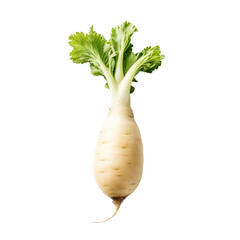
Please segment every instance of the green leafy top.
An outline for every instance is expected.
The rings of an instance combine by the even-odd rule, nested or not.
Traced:
[[[91,71],[93,75],[97,76],[101,75],[102,76],[110,81],[110,77],[111,78],[114,71],[115,63],[115,54],[112,50],[110,45],[108,44],[106,40],[101,34],[97,34],[93,29],[92,25],[88,34],[84,34],[83,32],[77,32],[74,34],[69,36],[69,43],[73,49],[70,54],[70,59],[75,63],[79,63],[83,64],[84,63],[89,62],[90,64]]]
[[[85,34],[82,32],[77,32],[69,37],[69,44],[73,49],[70,54],[70,59],[75,63],[82,63],[90,62],[91,73],[96,76],[103,76],[107,82],[105,86],[110,88],[111,92],[116,92],[120,89],[125,89],[128,93],[135,91],[131,83],[136,81],[135,77],[140,71],[150,73],[161,65],[164,55],[161,55],[160,46],[151,47],[147,47],[142,51],[138,53],[134,53],[132,50],[133,46],[131,43],[131,38],[134,32],[137,32],[137,28],[129,22],[124,22],[121,26],[117,26],[112,29],[110,41],[108,41],[100,34],[96,33],[91,25],[89,33]]]

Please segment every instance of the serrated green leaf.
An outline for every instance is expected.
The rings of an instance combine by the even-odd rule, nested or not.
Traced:
[[[164,55],[161,55],[160,47],[158,46],[154,46],[156,47],[148,47],[144,49],[141,53],[143,60],[141,66],[139,67],[139,71],[148,72],[146,73],[151,73],[160,66],[161,66],[162,60],[164,57]]]
[[[111,38],[109,41],[109,42],[113,48],[117,53],[124,52],[130,45],[131,37],[133,34],[133,33],[137,31],[137,28],[134,26],[129,22],[125,21],[121,26],[117,26],[114,28],[112,28]]]
[[[114,62],[113,52],[111,47],[107,43],[106,39],[100,34],[98,34],[94,31],[92,26],[88,34],[84,34],[83,32],[77,32],[69,36],[69,43],[73,49],[70,54],[70,59],[75,63],[80,63],[82,64],[88,62],[90,63],[91,73],[96,76],[102,75],[107,79],[106,73],[103,68],[109,69],[109,74],[113,73],[115,63]]]

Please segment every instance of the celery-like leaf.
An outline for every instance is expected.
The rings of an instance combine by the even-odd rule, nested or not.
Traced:
[[[116,26],[116,27],[112,29],[111,38],[109,41],[109,42],[116,52],[119,53],[123,52],[129,47],[131,39],[131,37],[133,34],[133,33],[137,31],[137,28],[134,26],[129,22],[125,21],[121,26]]]
[[[140,54],[142,56],[139,58],[143,58],[143,60],[138,70],[138,72],[141,71],[149,73],[151,73],[160,66],[161,66],[162,60],[163,60],[165,56],[163,55],[161,55],[160,47],[158,46],[154,46],[156,47],[148,47],[143,50]]]
[[[130,42],[133,34],[138,29],[129,22],[125,21],[121,26],[116,26],[116,27],[112,29],[111,38],[109,41],[109,43],[112,47],[116,54],[116,61],[115,78],[117,82],[120,82],[124,76],[124,71],[123,66],[125,58],[124,55],[128,52],[132,50],[132,46]]]
[[[91,73],[96,76],[100,76],[101,74],[105,78],[109,80],[109,78],[113,79],[112,75],[114,70],[115,64],[115,60],[114,58],[115,54],[110,46],[107,42],[105,38],[100,34],[98,34],[94,31],[92,26],[89,33],[87,34],[77,32],[69,37],[69,43],[73,48],[70,54],[70,59],[75,63],[80,63],[82,64],[88,62],[90,63]]]

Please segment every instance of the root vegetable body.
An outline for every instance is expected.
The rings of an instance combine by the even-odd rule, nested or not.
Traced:
[[[116,207],[115,212],[112,217],[106,220],[108,220],[115,216],[123,200],[132,193],[133,193],[139,184],[142,176],[143,166],[143,150],[141,136],[137,125],[134,119],[134,116],[130,106],[118,104],[110,109],[108,116],[101,130],[97,141],[94,159],[94,172],[96,181],[101,190],[109,197],[112,199]]]
[[[140,72],[145,72],[150,73],[161,65],[164,55],[161,55],[160,46],[151,47],[147,47],[141,52],[135,54],[132,50],[133,45],[130,43],[132,34],[138,29],[129,22],[124,22],[121,26],[117,26],[112,29],[111,38],[108,42],[102,35],[96,33],[91,26],[89,34],[86,34],[77,32],[69,37],[69,44],[74,48],[70,54],[71,59],[75,63],[90,63],[91,73],[96,76],[102,76],[106,79],[105,87],[110,89],[111,97],[111,107],[107,118],[99,135],[96,146],[94,160],[94,172],[96,181],[101,190],[112,199],[116,207],[115,213],[108,220],[115,216],[120,206],[124,199],[134,192],[141,180],[143,168],[143,149],[142,142],[139,130],[134,118],[132,110],[130,106],[130,93],[134,92],[133,82],[137,82],[135,76]]]
[[[136,189],[141,179],[143,166],[143,153],[142,142],[139,130],[133,116],[132,109],[128,106],[117,105],[110,109],[108,117],[103,126],[98,138],[95,152],[94,165],[94,170],[96,181],[101,189],[108,197],[113,198],[127,197],[129,195]]]

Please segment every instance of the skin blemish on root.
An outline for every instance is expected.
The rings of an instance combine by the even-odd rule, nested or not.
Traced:
[[[121,148],[127,148],[128,146],[128,144],[125,144],[121,145]]]

